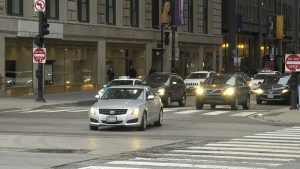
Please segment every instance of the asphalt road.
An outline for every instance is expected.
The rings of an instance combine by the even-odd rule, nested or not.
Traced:
[[[160,127],[148,126],[147,130],[142,132],[135,129],[103,127],[96,131],[90,131],[88,125],[88,115],[89,105],[76,105],[45,107],[41,109],[25,110],[4,113],[0,113],[0,168],[10,169],[27,168],[33,169],[48,168],[81,168],[85,169],[152,168],[233,168],[245,169],[252,168],[300,168],[300,128],[288,125],[261,121],[252,117],[258,116],[271,110],[281,108],[288,105],[276,105],[272,104],[256,105],[252,98],[251,109],[246,111],[241,109],[232,112],[228,106],[219,106],[216,110],[212,110],[207,106],[201,111],[196,111],[194,106],[194,98],[189,95],[187,107],[182,108],[174,104],[172,108],[164,108],[164,125]]]

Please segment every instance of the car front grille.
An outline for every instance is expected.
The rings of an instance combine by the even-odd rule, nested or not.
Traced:
[[[99,109],[99,114],[108,115],[122,115],[127,113],[127,109]]]
[[[208,94],[221,94],[222,90],[218,89],[207,89],[206,92]]]
[[[104,124],[122,124],[124,122],[122,121],[112,122],[108,122],[104,120],[102,120],[100,121]]]
[[[200,84],[198,83],[194,82],[196,83],[186,83],[186,86],[198,86]]]

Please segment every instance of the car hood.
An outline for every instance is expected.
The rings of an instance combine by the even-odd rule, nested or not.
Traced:
[[[229,87],[233,87],[231,85],[225,84],[213,85],[215,84],[203,84],[205,85],[201,85],[206,89],[224,89]]]
[[[198,83],[203,82],[206,80],[204,79],[185,79],[184,82],[187,83]]]
[[[103,109],[126,109],[133,108],[145,102],[144,100],[136,100],[122,99],[118,99],[102,100],[101,99],[92,106]]]

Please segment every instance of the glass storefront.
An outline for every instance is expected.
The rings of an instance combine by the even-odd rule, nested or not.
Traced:
[[[177,62],[177,66],[179,70],[179,75],[183,78],[187,77],[191,72],[200,70],[200,65],[201,63],[199,61],[199,56],[198,52],[192,50],[188,50],[186,51],[182,51],[180,52],[179,61]]]
[[[45,46],[47,49],[47,61],[44,65],[45,72],[44,76],[45,84],[45,93],[54,93],[70,91],[76,91],[93,89],[97,83],[97,43],[81,42],[74,42],[55,40],[46,40]],[[33,95],[33,74],[32,51],[32,39],[26,38],[14,39],[8,38],[6,41],[6,58],[5,62],[6,80],[6,96]]]

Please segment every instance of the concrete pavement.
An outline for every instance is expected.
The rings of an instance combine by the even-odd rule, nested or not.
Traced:
[[[94,91],[89,91],[71,92],[55,94],[49,94],[43,95],[46,101],[45,103],[35,102],[37,96],[32,96],[12,97],[0,98],[0,112],[13,109],[25,109],[36,108],[46,106],[51,106],[65,104],[75,104],[86,103],[90,102],[91,103],[96,102],[94,97],[97,92],[96,90],[92,90]],[[288,105],[285,107],[280,109],[272,110],[270,112],[253,116],[253,118],[257,118],[261,120],[284,123],[291,123],[300,124],[300,110],[290,110]],[[190,95],[187,101],[191,103],[187,105],[192,106],[192,100]]]

